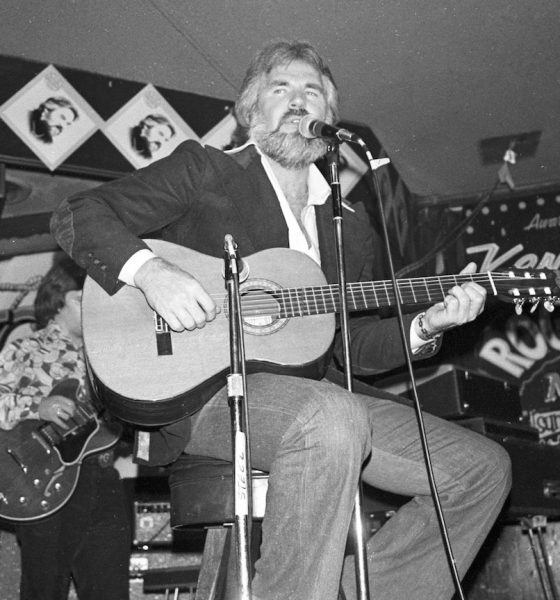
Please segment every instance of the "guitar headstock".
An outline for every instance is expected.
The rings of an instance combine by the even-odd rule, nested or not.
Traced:
[[[540,269],[528,271],[511,270],[490,274],[491,283],[497,296],[505,300],[512,301],[515,305],[516,314],[521,314],[524,305],[529,304],[533,313],[541,303],[551,313],[556,305],[560,303],[560,272],[555,270]]]

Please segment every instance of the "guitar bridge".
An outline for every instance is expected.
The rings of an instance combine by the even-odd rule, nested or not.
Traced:
[[[154,328],[156,336],[156,342],[157,352],[159,356],[172,355],[173,353],[170,328],[165,320],[158,314],[154,311]]]

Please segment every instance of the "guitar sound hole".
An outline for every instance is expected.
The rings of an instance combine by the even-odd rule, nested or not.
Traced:
[[[249,335],[268,335],[281,329],[288,323],[288,318],[282,316],[283,308],[281,301],[280,286],[271,281],[262,279],[255,279],[247,281],[240,286],[240,290],[244,330]]]

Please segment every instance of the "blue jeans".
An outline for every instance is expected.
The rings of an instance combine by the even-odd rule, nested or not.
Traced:
[[[413,498],[367,542],[371,600],[448,599],[454,594],[431,497],[419,440],[415,414],[411,408],[389,400],[355,394],[329,382],[266,374],[249,375],[247,397],[249,409],[252,467],[270,472],[261,554],[255,566],[252,595],[259,600],[336,600],[339,591],[347,536],[360,474],[369,485]],[[459,572],[463,576],[500,511],[511,485],[510,459],[502,447],[483,436],[430,415],[424,417],[439,492]],[[192,420],[192,435],[185,452],[231,460],[231,423],[226,391],[222,389]],[[347,598],[355,598],[355,578],[350,563],[342,577]]]

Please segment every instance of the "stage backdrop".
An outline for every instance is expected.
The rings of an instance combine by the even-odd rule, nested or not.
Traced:
[[[465,368],[471,372],[503,381],[520,392],[522,422],[537,427],[541,441],[551,444],[560,444],[560,310],[548,311],[544,303],[524,306],[521,314],[517,314],[512,305],[490,298],[486,311],[476,322],[446,335],[442,352],[437,360]],[[560,261],[560,189],[541,192],[511,191],[485,203],[464,231],[456,235],[451,243],[422,268],[422,273],[456,273],[469,261],[475,261],[479,272],[513,269],[520,272],[547,269],[552,280],[553,294],[558,294]],[[429,253],[447,233],[471,217],[476,203],[451,205],[427,206],[419,209],[416,242],[418,258]],[[485,400],[489,406],[501,400],[489,395]]]

